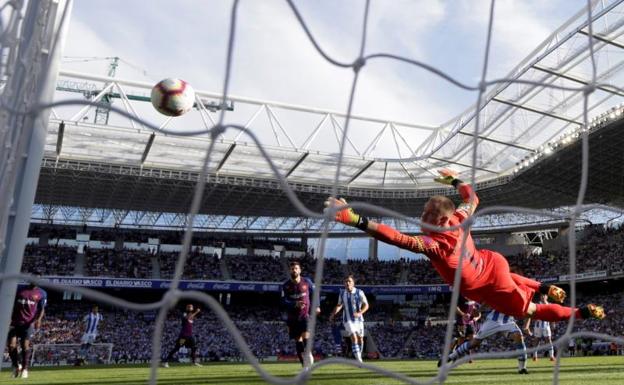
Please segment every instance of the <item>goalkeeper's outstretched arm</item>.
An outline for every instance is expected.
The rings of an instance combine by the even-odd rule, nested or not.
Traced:
[[[437,243],[428,237],[412,236],[404,234],[389,226],[373,221],[362,215],[356,214],[351,208],[347,207],[347,202],[343,199],[337,199],[330,197],[325,203],[326,207],[340,208],[344,206],[344,209],[339,209],[335,215],[335,220],[349,226],[355,227],[366,232],[373,237],[383,242],[417,253],[424,253],[429,249],[437,247]]]
[[[438,243],[430,237],[426,236],[411,236],[404,234],[389,226],[375,222],[362,215],[355,213],[351,208],[347,207],[347,202],[343,199],[338,199],[331,197],[325,202],[326,207],[331,208],[338,208],[335,215],[335,220],[349,226],[356,227],[366,232],[375,238],[386,243],[417,253],[426,253],[439,247]],[[480,201],[470,185],[458,179],[456,172],[448,169],[443,169],[438,171],[440,175],[435,181],[443,184],[455,186],[462,198],[463,203],[455,211],[455,216],[460,222],[471,216],[475,211]],[[434,222],[429,222],[443,227],[444,223],[438,223]],[[437,218],[449,218],[442,215]],[[344,209],[338,209],[344,205]]]
[[[465,219],[474,213],[479,203],[479,199],[471,185],[457,178],[458,173],[449,169],[442,169],[437,172],[441,175],[433,180],[442,184],[451,185],[457,189],[462,199],[463,204],[460,204],[456,211]]]

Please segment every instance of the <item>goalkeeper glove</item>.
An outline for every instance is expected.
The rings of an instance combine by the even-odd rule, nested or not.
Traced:
[[[456,188],[460,183],[464,182],[456,178],[457,174],[458,175],[455,171],[448,169],[442,169],[437,172],[441,175],[435,179],[434,177],[434,181],[442,184],[451,185]]]
[[[355,213],[352,208],[346,208],[336,212],[335,216],[335,220],[346,225],[358,228],[358,229],[366,231],[368,228],[368,219],[364,216]],[[325,203],[326,207],[343,206],[348,203],[342,198],[338,200],[333,198],[329,198]]]

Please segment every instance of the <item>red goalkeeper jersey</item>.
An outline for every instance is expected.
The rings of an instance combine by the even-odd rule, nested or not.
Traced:
[[[453,285],[455,271],[458,266],[464,232],[461,228],[444,232],[427,232],[427,235],[417,236],[406,235],[387,225],[379,224],[376,232],[370,232],[374,237],[382,241],[416,253],[423,253],[431,260],[432,264],[447,284]],[[460,290],[468,294],[470,290],[480,287],[487,283],[486,262],[475,246],[471,235],[467,232]],[[449,222],[449,226],[456,226],[460,224],[470,215],[471,207],[478,205],[478,198],[469,184],[462,184],[458,189],[464,203],[457,208]]]

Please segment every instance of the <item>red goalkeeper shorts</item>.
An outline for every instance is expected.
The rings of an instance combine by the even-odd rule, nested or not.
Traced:
[[[498,253],[493,251],[482,249],[479,253],[484,263],[484,270],[477,279],[468,286],[474,288],[465,290],[462,294],[471,299],[480,303],[485,303],[501,313],[518,318],[523,318],[536,291],[541,286],[539,282],[510,272],[509,265],[505,257]]]

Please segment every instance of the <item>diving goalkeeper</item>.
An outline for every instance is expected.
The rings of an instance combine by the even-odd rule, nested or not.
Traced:
[[[553,322],[567,320],[574,314],[577,319],[602,319],[606,316],[603,307],[591,304],[578,308],[561,306],[566,296],[565,290],[553,285],[545,285],[535,280],[510,272],[509,265],[505,257],[494,251],[483,249],[476,249],[472,236],[468,231],[465,244],[465,252],[462,262],[460,293],[464,296],[477,302],[487,304],[499,312],[518,318],[530,317],[536,319]],[[356,214],[351,208],[339,209],[347,204],[345,200],[330,198],[325,202],[325,206],[338,208],[335,217],[336,221],[362,230],[380,241],[417,253],[425,254],[431,261],[433,266],[447,284],[452,285],[462,249],[462,241],[465,230],[461,227],[441,232],[422,229],[425,235],[419,236],[406,235],[389,226],[370,220],[364,216]],[[457,179],[457,173],[448,169],[438,170],[440,176],[434,180],[440,183],[454,186],[458,191],[463,201],[457,208],[449,198],[442,196],[432,196],[426,204],[421,217],[421,222],[440,227],[449,227],[458,226],[475,212],[479,201],[471,186]],[[538,304],[531,301],[536,292],[547,294],[554,303]]]

